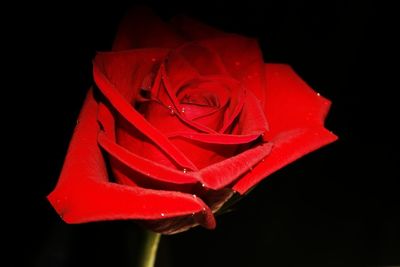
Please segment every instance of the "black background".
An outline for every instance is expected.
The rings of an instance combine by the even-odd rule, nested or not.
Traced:
[[[297,161],[264,180],[248,197],[241,201],[234,212],[219,217],[216,231],[209,231],[199,227],[178,235],[163,237],[161,244],[157,266],[359,266],[400,265],[400,222],[397,180],[399,178],[398,135],[398,102],[396,94],[399,89],[396,77],[393,41],[397,33],[389,15],[390,7],[370,1],[266,1],[262,4],[253,0],[240,3],[228,3],[197,1],[180,4],[147,1],[160,15],[166,17],[179,13],[186,13],[222,29],[259,38],[266,62],[281,62],[291,64],[301,77],[316,90],[334,102],[325,125],[339,136],[340,140]],[[12,226],[6,229],[11,236],[9,244],[13,264],[22,266],[133,266],[140,240],[139,227],[130,222],[102,222],[79,225],[68,225],[62,222],[45,198],[55,186],[75,123],[87,89],[92,84],[91,61],[96,51],[109,50],[117,26],[129,3],[110,2],[84,6],[71,3],[23,6],[19,7],[9,23],[22,22],[23,26],[14,31],[12,40],[20,45],[16,67],[19,76],[14,79],[14,86],[18,88],[17,109],[22,106],[23,115],[13,115],[11,129],[21,135],[13,152],[17,163],[12,178],[17,181],[10,191],[9,201],[16,204],[9,216]]]

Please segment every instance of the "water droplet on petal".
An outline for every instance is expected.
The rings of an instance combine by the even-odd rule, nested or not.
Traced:
[[[163,213],[161,213],[161,216],[164,217],[166,215]]]
[[[197,198],[197,197],[194,193],[193,196],[192,194],[193,198]]]
[[[170,114],[171,116],[175,115],[175,112],[173,108],[171,107],[173,106],[168,106],[169,111],[170,109]]]
[[[183,170],[183,173],[187,173],[187,169],[185,167]]]
[[[205,187],[205,184],[203,183],[200,185],[203,187]]]
[[[181,113],[185,113],[185,108],[182,108],[181,111]]]
[[[195,214],[195,212],[191,212],[193,213],[190,215],[194,216]]]
[[[320,93],[317,93],[317,96],[321,96]]]
[[[206,208],[204,207],[201,209],[204,211],[206,211]]]

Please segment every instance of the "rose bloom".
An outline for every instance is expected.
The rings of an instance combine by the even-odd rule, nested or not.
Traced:
[[[142,8],[132,10],[122,22],[113,45],[113,51],[98,53],[93,62],[94,86],[89,90],[78,120],[57,186],[48,198],[60,216],[68,223],[79,223],[104,220],[134,219],[153,231],[168,234],[180,232],[197,225],[213,229],[216,224],[214,215],[236,192],[242,195],[270,174],[311,151],[336,140],[336,136],[324,128],[324,119],[330,107],[330,102],[312,90],[287,64],[265,64],[256,40],[238,35],[225,33],[186,17],[177,17],[168,22],[163,22],[148,10]]]

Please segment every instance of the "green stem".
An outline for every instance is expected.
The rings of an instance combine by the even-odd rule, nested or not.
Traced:
[[[161,234],[146,230],[145,233],[144,245],[139,266],[142,267],[154,267],[155,262],[157,253],[158,246],[161,236]]]

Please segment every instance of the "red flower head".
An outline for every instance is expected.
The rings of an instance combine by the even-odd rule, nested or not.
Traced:
[[[70,224],[102,220],[135,219],[154,231],[169,234],[183,231],[200,224],[208,228],[215,228],[214,214],[236,192],[243,194],[273,172],[306,154],[335,140],[336,136],[325,129],[323,124],[330,105],[329,101],[316,93],[299,78],[289,66],[280,64],[265,64],[256,40],[237,35],[224,33],[188,18],[176,18],[168,22],[163,22],[146,9],[136,9],[131,12],[122,23],[113,46],[113,52],[98,53],[93,63],[94,78],[96,86],[89,91],[80,115],[57,187],[49,196],[49,200],[63,219]]]

